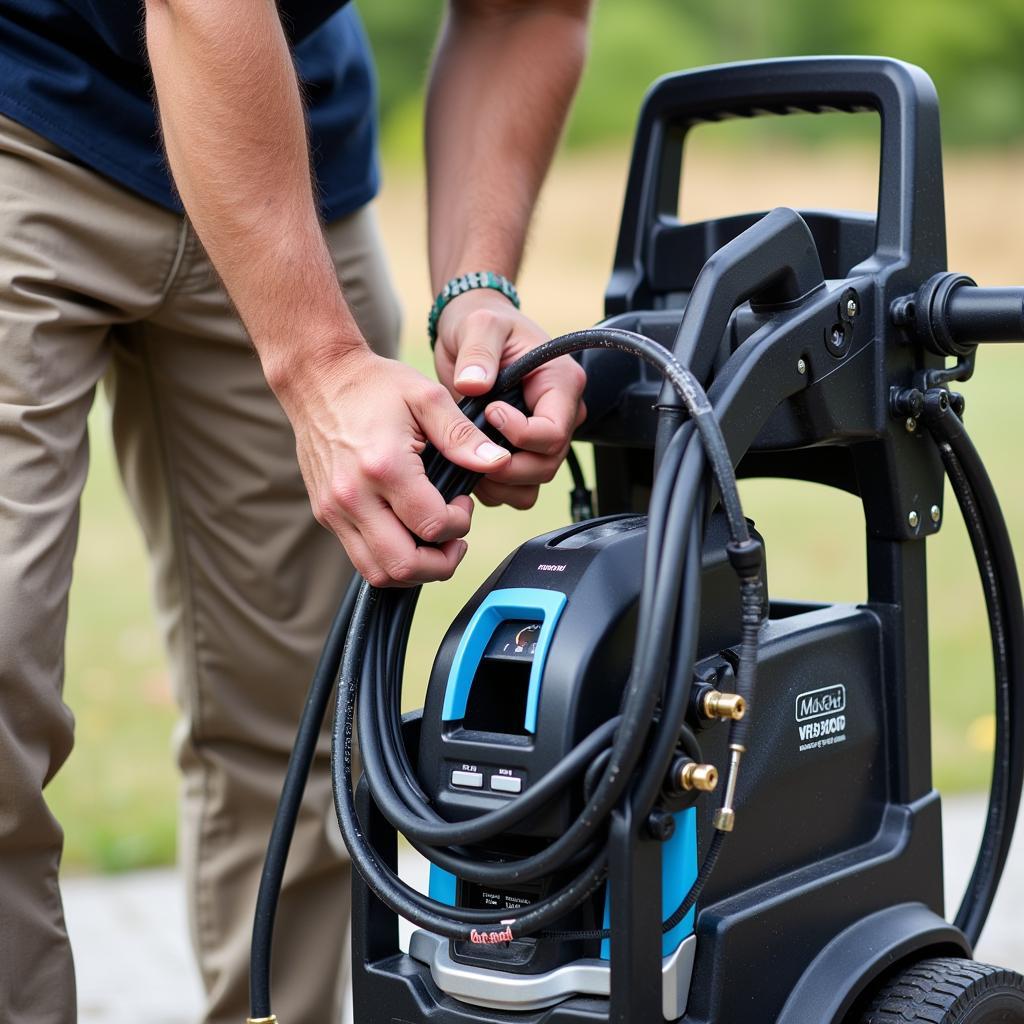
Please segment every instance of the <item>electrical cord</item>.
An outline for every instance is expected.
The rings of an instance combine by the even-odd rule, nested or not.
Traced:
[[[570,495],[570,516],[573,523],[581,522],[594,517],[594,504],[593,495],[588,487],[578,458],[571,444],[567,450],[565,460],[571,474],[573,485]]]
[[[974,946],[978,941],[1004,869],[1018,813],[1024,777],[1024,617],[1018,573],[1006,523],[987,472],[962,423],[950,405],[947,391],[936,387],[926,392],[923,420],[934,439],[968,531],[982,583],[990,629],[995,675],[995,712],[996,732],[990,793],[984,831],[972,874],[954,922]]]
[[[250,963],[250,1003],[253,1019],[270,1016],[269,983],[274,922],[286,863],[305,787],[316,752],[317,744],[329,703],[352,613],[363,580],[357,573],[350,582],[332,622],[307,695],[274,820],[261,875],[254,917]]]

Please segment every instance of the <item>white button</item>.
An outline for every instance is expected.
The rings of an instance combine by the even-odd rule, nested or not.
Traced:
[[[517,777],[494,775],[490,777],[490,786],[492,790],[511,793],[520,793],[522,788],[522,779]]]
[[[466,771],[454,770],[451,776],[451,781],[452,785],[472,788],[483,788],[483,776],[479,773]]]

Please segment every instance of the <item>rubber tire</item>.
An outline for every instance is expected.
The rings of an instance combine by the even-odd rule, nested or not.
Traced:
[[[857,1024],[1000,1024],[1024,1024],[1024,977],[1013,971],[965,959],[936,957],[900,969],[883,982]]]

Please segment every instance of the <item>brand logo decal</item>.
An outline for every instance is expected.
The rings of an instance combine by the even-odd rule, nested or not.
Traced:
[[[844,742],[846,738],[847,717],[845,713],[847,703],[846,688],[841,683],[798,694],[795,701],[795,717],[797,724],[800,751],[823,748]]]
[[[567,568],[567,564],[541,564],[537,567],[539,571],[552,572],[563,572]]]
[[[828,715],[836,714],[845,710],[846,706],[846,691],[844,685],[840,684],[802,693],[796,699],[796,720],[799,722]]]

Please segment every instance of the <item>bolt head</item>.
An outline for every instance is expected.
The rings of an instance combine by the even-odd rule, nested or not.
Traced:
[[[661,842],[667,842],[675,833],[675,818],[670,814],[656,809],[648,816],[647,827],[650,837]]]
[[[918,512],[915,510],[911,510],[908,515],[907,519],[910,527],[916,529],[918,526],[920,521]]]
[[[798,373],[802,375],[806,373],[807,367],[806,361],[802,358],[799,358],[797,364],[797,369]]]
[[[941,511],[938,505],[933,504],[930,509],[930,517],[933,523],[938,524],[941,518]]]
[[[851,297],[846,301],[845,309],[847,316],[851,319],[855,318],[859,311],[859,307],[855,298]]]
[[[917,428],[917,422],[915,418],[911,416],[906,418],[905,424],[906,430],[910,433],[914,433]]]

